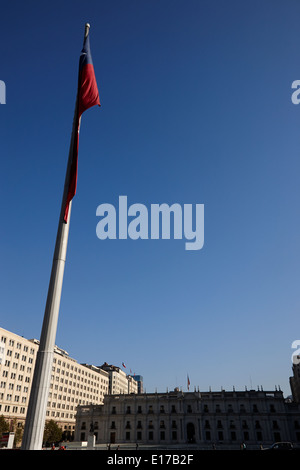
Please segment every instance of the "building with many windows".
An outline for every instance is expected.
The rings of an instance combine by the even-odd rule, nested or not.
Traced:
[[[126,375],[126,373],[118,367],[113,365],[110,365],[106,362],[99,367],[108,373],[109,377],[109,394],[119,394],[138,393],[138,384],[134,377],[130,375]]]
[[[96,366],[85,364],[80,364],[74,359],[69,356],[67,352],[55,346],[50,387],[46,415],[47,420],[51,419],[57,422],[63,431],[65,439],[72,439],[74,435],[76,412],[77,406],[93,404],[95,405],[103,403],[104,395],[110,393],[121,392],[137,392],[137,383],[131,384],[131,378],[115,371],[113,380],[115,384],[119,384],[119,388],[110,390],[110,373]],[[26,416],[39,341],[34,339],[29,340],[8,331],[0,327],[0,412],[12,426],[14,421],[20,426],[24,425]]]
[[[144,393],[143,381],[143,377],[140,375],[135,375],[134,378],[138,385],[138,393]]]
[[[94,406],[78,406],[76,418],[75,441],[84,441],[88,439],[89,432],[91,428],[96,438],[96,444],[139,444],[141,449],[143,445],[164,446],[178,446],[193,445],[199,448],[211,448],[215,446],[227,449],[237,449],[243,442],[250,448],[258,449],[260,445],[269,445],[276,441],[289,441],[300,443],[300,411],[298,406],[293,403],[287,403],[280,390],[270,391],[257,390],[206,392],[183,392],[176,389],[172,392],[129,395],[114,395],[106,396],[102,405]]]

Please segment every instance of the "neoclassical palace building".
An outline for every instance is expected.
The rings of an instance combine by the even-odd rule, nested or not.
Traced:
[[[75,431],[75,441],[87,441],[91,432],[95,437],[96,444],[115,444],[162,445],[169,446],[194,444],[202,448],[210,448],[214,446],[221,446],[225,448],[238,448],[243,442],[250,448],[258,448],[262,445],[268,445],[278,441],[291,441],[295,443],[300,443],[300,413],[298,404],[292,402],[288,403],[280,390],[268,391],[258,390],[206,392],[184,392],[176,389],[172,392],[118,395],[105,396],[104,403],[100,405],[80,406],[77,409]]]

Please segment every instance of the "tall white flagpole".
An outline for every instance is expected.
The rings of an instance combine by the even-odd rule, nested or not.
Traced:
[[[72,161],[74,141],[78,138],[76,134],[79,130],[76,122],[77,104],[78,97],[77,96],[74,116],[72,133],[63,195],[55,248],[46,304],[41,334],[39,347],[37,355],[34,373],[22,442],[22,450],[41,450],[43,441],[43,436],[46,418],[46,412],[52,371],[55,341],[57,328],[63,280],[66,257],[72,201],[70,201],[67,222],[64,221],[64,215],[68,192],[71,165]],[[85,37],[88,35],[90,24],[85,24]]]

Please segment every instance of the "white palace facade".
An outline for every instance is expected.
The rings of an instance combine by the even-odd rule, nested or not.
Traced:
[[[95,444],[127,445],[138,445],[141,450],[145,446],[162,446],[169,447],[191,445],[201,448],[211,449],[215,446],[227,449],[237,449],[243,442],[250,448],[258,449],[262,446],[269,445],[277,441],[291,441],[300,445],[300,413],[299,406],[294,403],[287,403],[281,390],[268,391],[258,390],[206,392],[185,392],[175,389],[175,391],[164,393],[153,393],[106,396],[102,405],[94,406],[78,406],[76,418],[75,441],[87,441],[92,432],[95,437]]]

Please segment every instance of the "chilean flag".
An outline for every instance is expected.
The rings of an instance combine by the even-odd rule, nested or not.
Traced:
[[[72,147],[71,164],[69,176],[69,183],[64,215],[64,220],[67,224],[68,219],[69,205],[76,193],[77,182],[78,164],[79,131],[80,125],[80,118],[84,111],[95,105],[100,105],[99,94],[92,60],[90,48],[89,36],[88,32],[89,25],[86,25],[86,32],[83,45],[80,57],[79,64],[78,87],[75,114],[75,135],[73,132],[73,139],[74,139]]]

